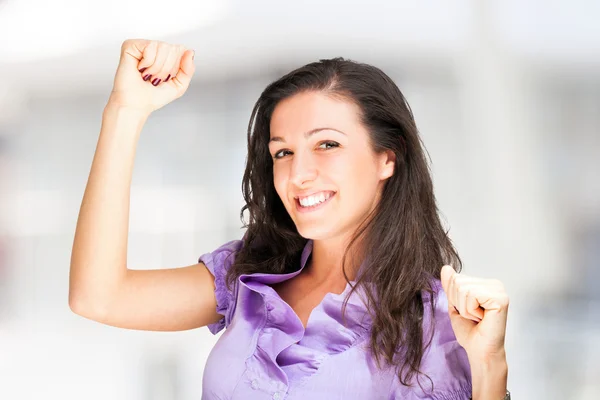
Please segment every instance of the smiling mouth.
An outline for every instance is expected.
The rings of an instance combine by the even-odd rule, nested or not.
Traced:
[[[337,193],[332,191],[328,191],[326,192],[321,192],[315,195],[300,198],[295,196],[295,201],[298,211],[310,211],[318,209],[329,202]]]

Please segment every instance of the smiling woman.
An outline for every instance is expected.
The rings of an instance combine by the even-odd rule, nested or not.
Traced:
[[[368,132],[360,120],[360,110],[354,103],[331,97],[320,91],[309,90],[282,100],[274,110],[270,123],[270,136],[269,148],[273,158],[273,179],[275,189],[300,235],[315,240],[325,248],[334,249],[349,243],[349,238],[378,203],[378,195],[387,179],[393,174],[395,155],[391,149],[374,155]],[[312,128],[325,126],[330,128]]]
[[[111,98],[105,110],[100,140],[78,222],[71,265],[70,304],[73,311],[106,324],[136,329],[177,330],[206,326],[214,333],[226,328],[209,356],[203,378],[203,399],[453,399],[502,399],[505,395],[507,370],[504,345],[508,299],[500,282],[458,275],[462,263],[439,219],[432,182],[423,148],[410,107],[394,82],[377,67],[338,58],[311,63],[293,71],[268,86],[259,97],[251,115],[248,132],[248,156],[242,186],[248,220],[246,235],[200,257],[196,265],[157,272],[125,269],[128,189],[136,140],[149,113],[184,94],[194,70],[192,52],[182,47],[147,41],[126,41]]]

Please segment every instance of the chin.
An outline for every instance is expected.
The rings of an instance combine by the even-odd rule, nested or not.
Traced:
[[[333,230],[331,227],[321,223],[314,223],[312,224],[303,224],[299,226],[297,225],[296,227],[299,233],[302,237],[306,239],[317,240],[321,240],[329,238],[333,236]]]

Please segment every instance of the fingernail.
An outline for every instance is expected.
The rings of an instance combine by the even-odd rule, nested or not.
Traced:
[[[146,67],[145,67],[141,69],[140,68],[139,72],[142,73],[148,68]]]
[[[145,75],[143,78],[144,81],[148,81],[151,77],[153,75]]]
[[[152,83],[155,86],[157,86],[161,81],[162,80],[157,78],[153,80]]]
[[[172,76],[169,74],[165,80],[166,83],[170,78]]]

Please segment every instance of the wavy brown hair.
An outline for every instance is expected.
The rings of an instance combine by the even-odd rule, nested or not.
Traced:
[[[394,174],[385,182],[379,202],[354,235],[349,248],[360,238],[361,248],[368,249],[368,266],[358,277],[349,295],[360,285],[364,286],[369,312],[373,319],[369,346],[379,368],[382,361],[396,369],[400,382],[406,386],[419,371],[422,357],[432,338],[424,338],[423,316],[425,304],[430,304],[432,316],[435,300],[433,278],[440,279],[441,265],[452,264],[458,272],[462,267],[461,260],[440,220],[424,146],[419,136],[412,112],[402,93],[390,77],[374,66],[340,58],[334,58],[308,64],[291,72],[267,86],[254,106],[248,128],[248,156],[242,186],[245,203],[240,215],[247,229],[242,247],[228,272],[227,281],[230,288],[240,275],[261,272],[278,274],[291,272],[299,269],[300,255],[307,241],[298,232],[275,189],[273,179],[273,161],[268,148],[270,137],[270,120],[277,103],[300,92],[315,91],[356,104],[360,110],[360,120],[369,133],[371,146],[374,152],[392,151],[396,158]],[[423,302],[424,293],[434,301]],[[343,268],[348,254],[347,248],[343,261]],[[248,222],[243,218],[248,212]]]

